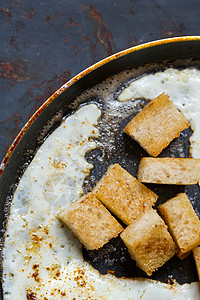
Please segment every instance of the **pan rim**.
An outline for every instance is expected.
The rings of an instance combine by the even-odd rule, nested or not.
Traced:
[[[158,40],[149,42],[136,46],[123,50],[101,60],[80,72],[68,81],[52,94],[35,112],[30,118],[18,134],[13,142],[9,148],[0,166],[0,179],[1,181],[1,176],[9,160],[18,144],[21,140],[30,127],[34,122],[46,108],[64,92],[70,87],[78,81],[87,75],[101,67],[121,57],[123,57],[134,52],[138,52],[138,51],[162,45],[163,46],[169,44],[173,44],[182,42],[186,42],[191,41],[189,42],[200,41],[200,36],[185,36],[183,37],[178,37],[163,39]],[[5,227],[3,232],[5,232],[6,227]]]
[[[47,107],[61,94],[65,91],[71,86],[84,77],[88,74],[104,65],[119,58],[127,55],[131,53],[136,52],[148,48],[152,48],[161,45],[180,42],[195,41],[200,41],[200,35],[192,35],[190,36],[185,36],[168,38],[155,40],[122,50],[107,57],[93,64],[77,74],[68,81],[57,90],[48,98],[45,101],[35,112],[29,119],[22,128],[10,146],[5,156],[0,164],[0,178],[11,156],[19,142],[32,124],[45,109]]]

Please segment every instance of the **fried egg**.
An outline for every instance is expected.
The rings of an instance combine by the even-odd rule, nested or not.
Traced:
[[[200,90],[200,70],[193,68],[188,68],[183,70],[179,70],[170,68],[162,72],[158,72],[154,74],[146,75],[130,83],[130,85],[122,91],[118,97],[118,101],[124,102],[133,99],[142,98],[146,98],[151,100],[155,98],[160,94],[164,92],[169,95],[170,99],[174,104],[183,114],[190,122],[193,133],[190,139],[190,148],[191,154],[193,158],[200,158]]]
[[[42,299],[46,300],[57,299],[106,299],[110,300],[115,299],[125,300],[154,299],[164,300],[173,299],[199,299],[200,291],[198,283],[169,285],[156,281],[146,279],[118,278],[111,274],[102,275],[84,260],[82,254],[82,245],[72,233],[57,217],[59,211],[77,199],[83,192],[82,188],[84,180],[94,165],[87,162],[85,156],[86,152],[96,148],[97,144],[94,140],[100,134],[97,128],[98,120],[101,115],[101,111],[96,104],[89,104],[81,107],[73,114],[66,118],[63,122],[45,141],[24,173],[14,194],[7,227],[3,252],[3,288],[5,300]]]

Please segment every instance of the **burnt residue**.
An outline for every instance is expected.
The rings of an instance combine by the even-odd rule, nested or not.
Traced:
[[[31,7],[28,11],[22,10],[20,12],[20,17],[23,19],[29,19],[33,18],[35,14],[35,10]],[[12,14],[10,9],[6,7],[0,7],[0,12],[7,16],[10,23],[13,23],[11,19],[12,18]],[[19,7],[21,4],[21,0],[17,0],[17,1],[15,4],[14,2],[9,5],[11,8],[15,8],[15,9]]]
[[[23,124],[27,121],[40,106],[46,100],[61,86],[69,80],[70,76],[70,72],[67,70],[62,72],[59,74],[54,74],[49,80],[45,79],[40,82],[34,84],[26,91],[24,95],[19,101],[21,102],[20,105],[23,105],[24,111],[28,111],[28,114],[26,115],[19,113],[13,113],[1,121],[0,122],[0,130],[3,136],[6,137],[6,141],[3,146],[3,151],[5,154],[10,145],[21,129]],[[10,87],[16,84],[16,82],[20,82],[27,81],[35,75],[29,73],[29,66],[27,61],[21,60],[17,60],[10,62],[7,61],[0,62],[0,77],[1,77],[7,80]]]
[[[0,121],[0,125],[8,122],[12,120],[14,124],[14,126],[18,128],[19,130],[21,121],[21,116],[19,114],[15,113],[14,113],[11,115],[12,116],[2,121]]]
[[[8,8],[4,7],[0,7],[0,12],[4,13],[9,19],[10,17],[11,19],[12,15]]]
[[[97,42],[98,42],[106,49],[107,55],[112,55],[115,50],[116,52],[116,48],[113,37],[111,32],[107,26],[104,22],[101,14],[94,5],[90,5],[86,6],[82,5],[82,9],[84,13],[88,14],[89,17],[92,18],[95,23],[94,24],[95,31],[94,34],[96,38]]]
[[[69,28],[72,28],[73,25],[78,26],[80,26],[80,23],[79,22],[75,22],[70,15],[68,18],[68,24]]]
[[[26,299],[29,300],[36,300],[39,298],[37,298],[35,293],[31,291],[27,291],[26,295]]]
[[[12,19],[10,18],[12,18],[12,14],[10,10],[6,7],[0,7],[0,13],[4,15],[5,17],[6,15],[7,21],[7,22],[12,23]]]
[[[38,282],[40,281],[39,274],[37,271],[32,274],[32,279],[33,277],[35,281]]]
[[[182,23],[179,24],[175,26],[172,24],[166,21],[163,21],[162,24],[162,30],[161,34],[162,38],[165,38],[177,36],[183,36],[185,33],[185,29],[186,29],[184,24]]]
[[[51,20],[51,16],[47,16],[46,19],[47,22]]]
[[[85,275],[85,271],[81,269],[77,269],[79,270],[74,271],[74,280],[77,284],[79,287],[84,287],[86,285],[86,281],[84,275]]]
[[[22,10],[21,13],[21,18],[24,19],[29,19],[33,18],[35,14],[35,10],[32,8],[30,8],[29,11],[26,11]]]
[[[14,81],[24,81],[29,79],[30,77],[28,73],[29,68],[27,60],[17,59],[13,61],[0,61],[0,77],[5,78],[11,79]],[[17,40],[12,40],[13,43],[17,42],[15,41]]]
[[[11,7],[16,8],[20,7],[21,3],[22,5],[22,0],[17,0],[11,3]]]
[[[17,43],[17,38],[14,34],[12,37],[11,35],[10,42],[10,46],[14,47],[18,52],[20,50],[20,48]]]
[[[61,86],[69,80],[70,76],[70,72],[67,70],[62,72],[58,75],[56,74],[55,73],[51,79],[45,79],[38,83],[33,84],[26,92],[24,96],[20,99],[20,102],[24,102],[25,107],[31,104],[32,103],[34,103],[27,117],[31,117],[33,113],[37,110],[42,103],[47,99]]]

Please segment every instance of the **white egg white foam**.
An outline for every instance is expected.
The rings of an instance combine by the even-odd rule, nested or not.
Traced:
[[[94,103],[82,107],[74,114],[68,117],[46,140],[36,154],[23,176],[14,195],[8,222],[3,253],[3,287],[5,300],[42,299],[46,300],[55,299],[118,299],[122,300],[157,299],[161,300],[174,299],[199,299],[200,292],[198,283],[179,285],[169,285],[152,280],[140,279],[116,278],[113,274],[102,275],[91,266],[83,260],[80,243],[71,232],[57,217],[58,212],[81,195],[83,182],[93,166],[86,161],[85,156],[86,152],[95,148],[97,144],[90,139],[98,137],[99,133],[96,127],[101,111]],[[116,111],[120,112],[117,103],[111,101],[107,109],[111,111],[115,103]]]

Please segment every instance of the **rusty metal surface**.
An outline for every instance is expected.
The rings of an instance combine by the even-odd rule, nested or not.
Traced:
[[[73,76],[92,64],[105,57],[126,48],[146,42],[162,38],[187,35],[198,35],[200,31],[200,21],[199,17],[200,7],[200,1],[194,0],[182,2],[161,0],[150,1],[146,0],[140,1],[135,0],[125,1],[106,1],[102,0],[88,1],[84,0],[80,1],[76,0],[72,1],[66,0],[57,1],[53,0],[47,1],[16,0],[10,1],[0,0],[0,26],[1,30],[0,39],[0,147],[0,161],[2,160],[8,148],[20,130],[32,115],[48,97]]]
[[[145,49],[150,48],[161,45],[165,47],[168,44],[175,44],[179,42],[183,43],[188,42],[200,41],[200,36],[181,36],[157,40],[134,46],[121,51],[111,55],[101,60],[85,69],[66,82],[51,95],[41,105],[33,114],[28,120],[16,137],[8,149],[1,163],[0,168],[0,176],[1,176],[6,166],[6,165],[10,158],[17,145],[23,136],[30,127],[31,125],[46,108],[57,98],[66,91],[71,86],[80,80],[93,71],[104,65],[106,65],[117,59],[137,51],[141,51]]]

